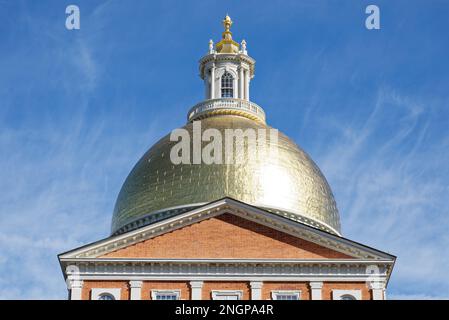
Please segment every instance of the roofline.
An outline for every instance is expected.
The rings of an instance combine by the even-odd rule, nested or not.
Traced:
[[[191,211],[196,210],[220,203],[226,204],[227,200],[250,208],[256,211],[261,211],[267,214],[290,223],[296,223],[311,231],[320,233],[325,236],[344,241],[357,247],[363,248],[368,251],[372,251],[375,255],[386,256],[387,261],[389,258],[392,265],[392,267],[387,277],[387,284],[388,282],[397,257],[391,254],[371,247],[363,244],[338,235],[310,226],[302,222],[293,220],[278,214],[266,210],[229,197],[226,197],[210,202],[200,207],[198,207],[184,213],[185,214]],[[152,225],[147,225],[118,235],[107,237],[71,250],[58,254],[58,259],[62,270],[62,268],[62,261],[75,261],[68,258],[62,258],[62,256],[81,250],[90,246],[98,245],[103,242],[110,241],[116,238],[125,237],[131,233],[137,233],[140,229]],[[171,217],[168,217],[157,222],[158,223],[170,219],[176,218],[176,215]],[[366,261],[376,262],[381,262],[385,259],[373,260],[367,259]],[[65,274],[63,269],[63,274]]]
[[[117,263],[142,262],[155,263],[153,262],[166,263],[175,262],[182,263],[215,263],[220,262],[227,263],[231,262],[236,263],[321,263],[344,264],[366,264],[374,262],[378,264],[393,264],[392,260],[384,259],[386,260],[366,259],[234,259],[228,258],[206,259],[162,259],[140,258],[101,258],[101,263]],[[61,258],[60,262],[77,262],[81,263],[90,262],[98,262],[99,258]]]

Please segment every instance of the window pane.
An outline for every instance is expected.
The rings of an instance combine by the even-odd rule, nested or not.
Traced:
[[[221,96],[225,98],[232,98],[233,96],[233,79],[232,75],[228,72],[225,72],[222,77],[221,80]]]
[[[177,295],[175,294],[157,294],[156,296],[156,300],[177,300]]]
[[[298,296],[295,294],[279,294],[275,297],[277,297],[277,300],[298,300]]]

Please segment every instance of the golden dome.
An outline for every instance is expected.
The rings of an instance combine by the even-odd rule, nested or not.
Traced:
[[[115,207],[112,223],[112,233],[116,234],[169,217],[221,198],[228,197],[247,203],[336,234],[340,234],[340,221],[334,198],[329,185],[319,169],[307,154],[285,135],[279,132],[277,157],[266,157],[242,164],[173,164],[170,159],[170,150],[177,142],[170,141],[170,135],[165,136],[146,152],[131,171],[120,191]],[[271,129],[264,122],[251,120],[242,116],[226,114],[207,117],[201,120],[202,131],[212,127],[223,133],[227,129]],[[182,128],[192,132],[193,123],[189,123]],[[272,142],[267,141],[265,147]]]

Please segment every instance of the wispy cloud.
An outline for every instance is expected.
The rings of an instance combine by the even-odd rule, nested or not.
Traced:
[[[322,149],[317,158],[334,190],[342,217],[343,232],[346,236],[387,251],[398,256],[397,262],[390,286],[392,297],[408,296],[425,297],[418,290],[430,292],[438,288],[439,296],[449,297],[449,279],[443,266],[449,264],[449,238],[445,231],[449,229],[448,210],[446,204],[449,187],[447,181],[449,171],[443,159],[449,159],[449,151],[447,137],[447,128],[439,128],[446,131],[436,138],[435,134],[430,132],[433,118],[444,107],[429,100],[423,105],[417,97],[403,95],[391,89],[384,88],[378,92],[377,98],[370,113],[361,121],[354,123],[343,123],[329,119],[323,123],[335,123],[331,130],[336,137],[333,143]]]
[[[286,132],[312,155],[328,179],[336,196],[345,236],[397,255],[398,259],[389,287],[389,298],[449,298],[449,278],[446,273],[449,257],[449,213],[447,207],[449,188],[449,127],[447,85],[447,47],[444,42],[446,19],[437,5],[415,7],[383,2],[389,11],[404,14],[401,25],[391,20],[383,20],[384,29],[378,33],[368,33],[363,28],[364,11],[349,2],[310,1],[305,4],[257,3],[261,11],[275,14],[248,15],[252,3],[202,3],[182,5],[182,9],[173,10],[173,3],[135,2],[131,6],[119,1],[81,1],[81,31],[69,32],[64,28],[64,6],[29,2],[0,2],[2,27],[0,46],[0,287],[0,298],[66,298],[66,292],[56,254],[108,235],[112,208],[121,184],[134,163],[155,140],[184,121],[186,111],[201,93],[201,80],[196,78],[196,60],[207,48],[207,40],[215,35],[205,27],[204,20],[215,23],[210,13],[220,8],[236,14],[235,37],[248,36],[249,49],[258,61],[258,74],[251,89],[251,96],[266,109],[269,123]],[[188,27],[178,28],[185,16],[191,17]],[[406,34],[403,27],[412,28],[418,22],[421,26]],[[217,20],[215,39],[220,36],[221,28]]]

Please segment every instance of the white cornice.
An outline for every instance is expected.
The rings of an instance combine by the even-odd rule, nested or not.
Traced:
[[[367,261],[311,260],[307,261],[293,260],[281,261],[254,259],[250,261],[244,260],[203,259],[199,260],[184,259],[176,260],[146,259],[138,261],[134,259],[84,259],[63,259],[62,263],[63,269],[67,270],[66,277],[76,277],[80,280],[116,280],[135,281],[166,280],[211,281],[215,280],[220,281],[306,281],[341,281],[345,282],[356,281],[367,281],[386,282],[392,266],[392,261]],[[375,274],[367,272],[367,270],[376,270]],[[372,268],[373,264],[377,268]],[[72,268],[63,268],[69,266]]]
[[[379,264],[391,264],[392,260],[383,260],[345,259],[161,259],[139,258],[100,258],[102,259],[94,258],[60,258],[60,262],[87,263],[98,263],[100,264],[113,263],[117,264],[122,263],[126,264],[131,263],[178,263],[193,264],[191,263],[200,264],[223,263],[239,263],[285,264],[307,264],[330,265],[334,264],[345,265],[349,264],[353,265],[362,264],[366,265]]]

